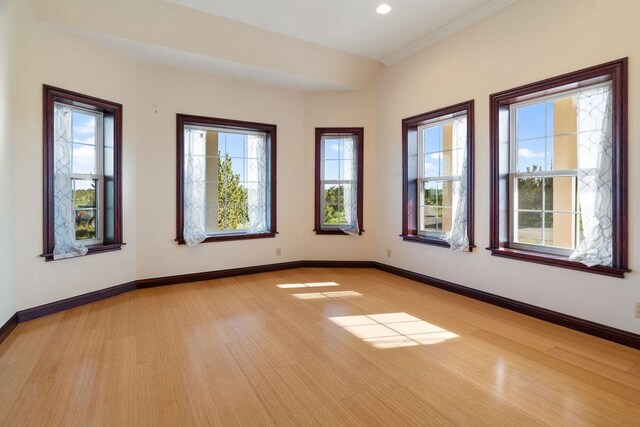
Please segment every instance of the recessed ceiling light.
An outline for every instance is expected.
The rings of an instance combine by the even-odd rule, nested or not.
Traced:
[[[386,14],[389,12],[390,12],[391,8],[388,4],[381,4],[376,8],[376,12],[381,15]]]

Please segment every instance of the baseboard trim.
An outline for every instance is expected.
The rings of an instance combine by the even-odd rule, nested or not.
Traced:
[[[18,318],[17,313],[16,313],[8,319],[5,323],[5,324],[0,327],[0,345],[4,341],[17,326],[19,322],[18,323]]]
[[[382,263],[374,261],[338,261],[304,260],[212,271],[138,280],[66,299],[19,311],[0,328],[0,344],[8,336],[19,323],[34,319],[138,289],[217,279],[245,275],[306,267],[315,268],[373,268],[418,282],[523,314],[636,349],[640,349],[640,335],[575,317],[490,293]]]
[[[118,295],[127,292],[132,291],[136,289],[136,281],[123,284],[76,296],[50,303],[28,309],[23,310],[16,312],[18,323],[19,323],[56,313],[90,303]]]
[[[235,268],[229,269],[179,275],[161,277],[157,278],[142,279],[137,281],[137,288],[141,289],[161,286],[210,280],[245,275],[276,271],[289,269],[300,268],[304,266],[304,261],[293,261],[288,262],[255,266]]]
[[[571,329],[640,350],[640,335],[629,332],[561,313],[490,293],[403,269],[374,261],[376,269],[441,289],[500,307]]]

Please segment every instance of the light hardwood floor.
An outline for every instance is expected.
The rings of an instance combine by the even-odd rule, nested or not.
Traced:
[[[131,426],[225,425],[467,425],[471,426],[580,425],[640,425],[640,352],[618,345],[372,269],[316,269],[306,268],[136,291],[19,325],[0,347],[0,426],[90,425]]]

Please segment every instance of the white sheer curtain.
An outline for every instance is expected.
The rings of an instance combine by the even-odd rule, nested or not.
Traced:
[[[358,208],[358,178],[357,145],[358,143],[357,138],[352,136],[343,138],[343,146],[342,175],[344,180],[347,181],[344,185],[343,199],[344,209],[346,221],[346,225],[339,227],[343,232],[352,236],[359,235],[360,229],[357,216]]]
[[[247,160],[248,172],[247,176],[248,182],[247,194],[248,204],[248,210],[251,233],[259,233],[268,231],[268,217],[270,209],[269,202],[266,196],[268,188],[270,184],[268,175],[266,141],[265,136],[261,134],[249,134],[247,144],[248,159]]]
[[[442,239],[449,243],[451,249],[455,251],[467,251],[469,248],[469,244],[467,228],[468,211],[467,200],[468,193],[467,182],[468,173],[467,156],[467,117],[463,116],[455,119],[453,123],[453,130],[452,134],[453,142],[452,164],[453,174],[459,176],[459,180],[453,181],[452,202],[452,225],[451,230],[444,235]]]
[[[612,167],[612,137],[611,86],[607,85],[585,90],[577,94],[578,122],[577,126],[578,162],[578,192],[584,236],[569,260],[581,262],[588,266],[601,265],[608,266],[612,265],[612,184],[613,180]]]
[[[185,127],[184,143],[184,221],[183,238],[188,246],[194,246],[204,241],[207,237],[205,226],[206,186],[206,132],[200,129]]]
[[[54,104],[54,156],[55,160],[54,169],[54,243],[53,256],[54,260],[86,255],[88,248],[75,240],[75,219],[73,205],[73,190],[71,176],[71,160],[72,108],[62,104]]]

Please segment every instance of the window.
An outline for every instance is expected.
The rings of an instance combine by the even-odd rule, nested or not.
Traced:
[[[177,114],[178,145],[177,198],[177,241],[191,246],[203,242],[270,237],[274,237],[276,232],[276,126],[273,125]]]
[[[403,232],[402,236],[404,240],[449,247],[458,251],[471,250],[473,243],[473,100],[405,119],[403,121]]]
[[[358,235],[362,233],[363,221],[363,158],[364,132],[363,128],[316,128],[316,171],[315,194],[315,234],[341,234]]]
[[[46,260],[61,259],[99,252],[120,249],[122,244],[121,165],[122,105],[44,85],[44,256]]]
[[[626,99],[627,60],[623,59],[503,92],[491,96],[491,237],[490,250],[496,255],[621,277],[627,269],[626,238]]]

